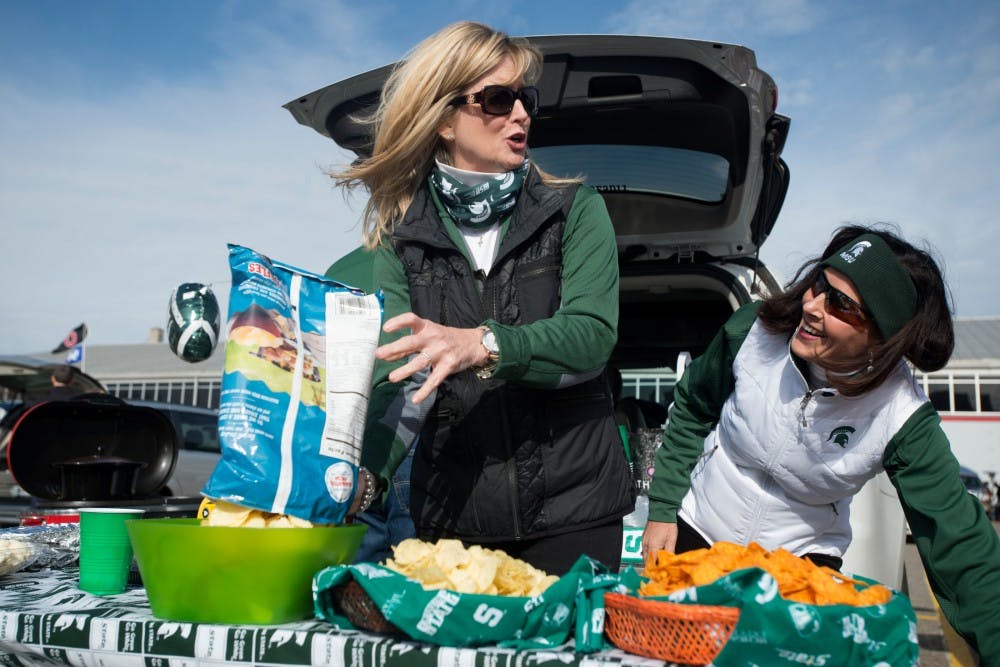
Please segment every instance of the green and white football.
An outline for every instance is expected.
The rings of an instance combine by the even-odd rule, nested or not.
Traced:
[[[198,283],[184,283],[174,289],[170,298],[167,322],[167,341],[172,352],[185,361],[193,363],[202,361],[210,357],[216,345],[220,331],[220,310],[216,297],[208,286]]]

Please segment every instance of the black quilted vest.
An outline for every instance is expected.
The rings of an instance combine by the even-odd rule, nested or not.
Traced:
[[[438,388],[436,400],[422,430],[411,473],[411,511],[421,537],[459,537],[482,542],[541,537],[591,527],[623,516],[633,509],[633,487],[614,418],[610,390],[603,373],[596,378],[564,389],[537,390],[499,379],[479,380],[471,370],[451,376]],[[510,224],[489,276],[475,270],[446,234],[429,191],[421,189],[392,237],[407,274],[412,311],[420,316],[452,327],[473,328],[488,318],[511,325],[527,324],[554,314],[560,303],[562,237],[575,188],[561,193],[543,185],[533,170],[526,179]]]

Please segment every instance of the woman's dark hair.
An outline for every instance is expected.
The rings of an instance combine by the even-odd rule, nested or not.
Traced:
[[[910,277],[918,295],[917,313],[897,332],[883,341],[875,328],[871,329],[877,341],[870,350],[872,370],[849,376],[829,376],[829,383],[843,394],[850,396],[860,395],[881,385],[904,357],[920,370],[930,372],[945,367],[954,349],[954,336],[949,294],[940,269],[928,250],[917,248],[883,225],[875,226],[845,225],[838,229],[822,254],[801,266],[785,290],[764,300],[757,315],[768,331],[791,335],[802,321],[802,298],[814,283],[821,269],[819,263],[855,238],[866,233],[875,234],[883,239]]]

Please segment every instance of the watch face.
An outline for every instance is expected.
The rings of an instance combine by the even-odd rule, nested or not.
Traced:
[[[499,354],[499,348],[494,333],[490,330],[486,330],[483,334],[482,339],[482,343],[489,353],[495,354]]]

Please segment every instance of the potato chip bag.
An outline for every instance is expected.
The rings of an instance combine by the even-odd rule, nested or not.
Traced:
[[[333,524],[342,522],[355,494],[363,430],[382,315],[381,294],[371,295],[329,279],[273,260],[246,247],[229,245],[232,278],[226,334],[225,365],[220,396],[219,429],[222,457],[202,493],[211,498],[272,515],[287,515],[314,523]],[[240,525],[267,525],[267,517],[247,514]]]

